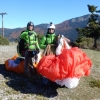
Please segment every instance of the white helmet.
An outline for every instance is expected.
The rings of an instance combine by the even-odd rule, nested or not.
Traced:
[[[53,25],[51,21],[50,24],[46,27],[48,28],[46,29],[51,28],[55,29],[55,25],[54,24]]]

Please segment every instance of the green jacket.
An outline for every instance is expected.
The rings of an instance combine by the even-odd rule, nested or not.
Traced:
[[[25,45],[24,43],[26,49],[27,48],[30,50],[40,49],[39,46],[37,36],[37,34],[33,31],[25,30],[27,31],[23,31],[20,35],[20,38],[25,40]],[[31,34],[29,36],[29,31]]]
[[[40,41],[39,45],[41,49],[45,49],[48,44],[56,44],[56,37],[55,33],[51,34],[47,33],[45,37],[44,35]],[[55,49],[54,45],[53,47],[52,45],[52,49]]]

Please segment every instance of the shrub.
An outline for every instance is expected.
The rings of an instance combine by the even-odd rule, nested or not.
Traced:
[[[90,48],[93,46],[93,39],[92,38],[88,38],[84,37],[80,39],[80,42],[78,38],[78,41],[77,39],[75,43],[78,47],[83,48],[89,49]]]
[[[0,45],[9,45],[9,43],[10,43],[8,39],[0,35]]]

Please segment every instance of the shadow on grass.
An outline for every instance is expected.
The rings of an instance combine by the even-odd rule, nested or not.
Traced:
[[[48,98],[57,96],[58,94],[56,90],[58,87],[55,83],[52,84],[47,86],[42,84],[42,79],[41,78],[37,79],[29,79],[24,76],[25,75],[15,73],[13,72],[7,71],[4,64],[0,64],[0,75],[1,73],[4,77],[4,78],[8,80],[6,83],[7,85],[17,91],[20,91],[21,93],[30,94],[42,95],[43,96],[48,97]]]

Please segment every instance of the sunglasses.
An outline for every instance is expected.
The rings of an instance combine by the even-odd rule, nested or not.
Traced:
[[[53,28],[49,28],[49,30],[55,30]]]

